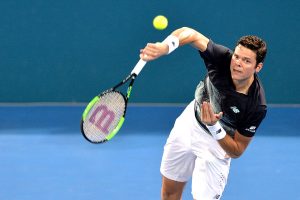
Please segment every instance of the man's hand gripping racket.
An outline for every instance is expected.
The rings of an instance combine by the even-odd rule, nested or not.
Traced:
[[[113,138],[117,133],[122,126],[124,121],[127,107],[128,100],[130,96],[133,84],[135,79],[146,64],[146,61],[140,59],[134,68],[128,76],[114,87],[110,89],[105,91],[92,99],[87,106],[84,111],[82,116],[81,125],[81,131],[83,135],[89,142],[94,143],[101,143],[109,140]],[[117,90],[115,90],[129,81],[130,81],[126,94],[123,93]]]

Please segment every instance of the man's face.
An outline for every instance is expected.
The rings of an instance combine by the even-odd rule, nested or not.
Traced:
[[[241,45],[236,46],[236,47],[231,60],[230,68],[231,72],[231,76],[234,82],[235,81],[242,82],[247,80],[253,77],[254,73],[259,71],[262,68],[256,64],[256,53],[253,51]]]

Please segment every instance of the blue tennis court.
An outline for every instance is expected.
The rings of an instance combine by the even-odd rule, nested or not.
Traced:
[[[163,146],[175,119],[183,109],[183,106],[160,106],[130,105],[125,123],[118,135],[108,143],[97,145],[89,143],[82,137],[79,128],[80,117],[84,107],[80,105],[29,105],[4,105],[0,107],[1,122],[0,127],[0,178],[0,199],[7,200],[48,200],[59,199],[63,200],[104,199],[114,200],[125,199],[136,200],[140,199],[153,200],[160,198],[161,177],[159,170]],[[300,195],[297,191],[300,185],[298,171],[300,164],[300,141],[298,123],[299,125],[300,108],[296,106],[284,107],[271,106],[267,117],[244,155],[237,160],[233,160],[228,184],[223,197],[224,200],[283,199],[300,199]],[[192,199],[190,192],[190,185],[187,186],[182,200]]]

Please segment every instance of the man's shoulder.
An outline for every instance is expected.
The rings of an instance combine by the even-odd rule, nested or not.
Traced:
[[[257,106],[261,107],[261,106],[266,108],[267,106],[266,98],[265,93],[265,91],[262,83],[258,76],[255,74],[254,91],[253,93],[252,91],[252,94],[254,98],[257,102]]]
[[[208,43],[206,51],[203,52],[199,51],[200,55],[204,58],[213,56],[217,58],[226,56],[231,57],[233,52],[232,51],[231,49],[221,44],[216,43],[212,40],[210,39]]]

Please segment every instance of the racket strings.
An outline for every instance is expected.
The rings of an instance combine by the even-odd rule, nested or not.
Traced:
[[[93,142],[102,142],[107,140],[107,138],[117,127],[124,114],[126,107],[126,103],[123,95],[116,91],[110,91],[100,96],[99,101],[95,103],[87,115],[84,121],[83,128],[84,133],[87,138]]]

